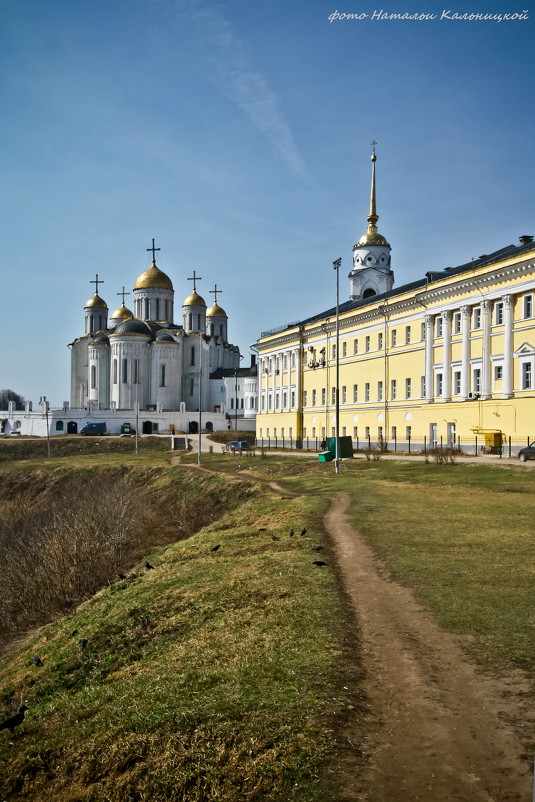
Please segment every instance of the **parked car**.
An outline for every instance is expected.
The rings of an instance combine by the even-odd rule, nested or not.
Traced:
[[[525,462],[527,460],[531,459],[535,459],[535,441],[529,445],[521,449],[518,453],[518,457],[521,462]]]
[[[241,453],[249,450],[250,447],[248,441],[230,441],[226,444],[225,451],[227,453]]]
[[[80,434],[84,436],[97,436],[106,434],[107,429],[105,421],[98,423],[86,423],[80,431]]]

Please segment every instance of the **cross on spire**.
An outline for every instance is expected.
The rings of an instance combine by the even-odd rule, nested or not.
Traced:
[[[125,289],[124,284],[121,291],[116,294],[122,296],[122,304],[124,307],[125,303],[125,295],[130,295],[130,292],[126,292]]]
[[[98,285],[102,283],[104,283],[104,281],[99,279],[98,274],[97,272],[95,280],[92,280],[88,283],[94,283],[96,286],[95,291],[95,295],[98,295]]]
[[[374,140],[371,143],[371,145],[373,149],[373,155],[375,155],[375,148],[378,143]]]
[[[222,293],[222,291],[217,289],[217,284],[214,285],[214,290],[208,291],[212,294],[214,294],[214,302],[216,305],[217,301],[217,295]]]
[[[202,277],[197,276],[195,270],[193,270],[193,276],[188,278],[187,280],[191,280],[194,282],[193,285],[193,291],[196,292],[196,283],[198,280],[202,280]]]
[[[154,266],[156,264],[155,259],[155,252],[161,250],[160,248],[156,248],[155,245],[155,240],[156,239],[152,238],[152,247],[145,250],[150,251],[152,251],[153,257],[153,262]]]

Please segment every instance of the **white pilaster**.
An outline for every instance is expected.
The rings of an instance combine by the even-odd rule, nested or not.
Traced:
[[[451,310],[447,310],[442,313],[443,325],[443,371],[442,396],[441,400],[444,402],[451,400],[451,330],[452,314]]]
[[[434,315],[426,315],[425,318],[426,336],[425,343],[425,398],[428,403],[433,401],[434,380],[433,371],[433,337]]]
[[[467,400],[470,386],[470,327],[471,307],[466,305],[461,308],[462,351],[461,378],[461,396],[463,400]]]
[[[514,296],[510,295],[506,295],[502,298],[504,305],[504,353],[503,370],[502,393],[502,398],[510,398],[513,394],[513,383],[512,378],[513,374],[512,367],[513,341],[513,306]]]
[[[490,397],[490,355],[491,345],[490,335],[491,319],[491,302],[485,299],[482,304],[483,312],[483,340],[482,363],[482,391],[481,395],[484,400]]]

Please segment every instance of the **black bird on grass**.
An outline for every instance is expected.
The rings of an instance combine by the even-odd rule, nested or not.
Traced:
[[[44,665],[43,661],[41,660],[40,656],[37,655],[33,657],[33,662],[35,665],[40,667]]]
[[[145,567],[148,569],[154,569],[154,566],[147,561],[145,561]]]
[[[218,544],[212,548],[211,551],[212,552],[217,552],[218,550],[221,546],[221,544]]]
[[[294,536],[294,532],[293,527],[290,531],[289,536],[292,537]]]
[[[74,637],[77,633],[78,635],[78,630],[76,629],[71,632],[71,637]]]
[[[270,535],[272,540],[274,541],[278,541],[281,539],[278,537],[273,534],[272,534]]]
[[[123,573],[119,573],[118,575],[120,580],[126,580],[128,576]]]
[[[7,719],[2,723],[0,725],[0,730],[9,729],[11,732],[13,734],[16,727],[22,724],[24,717],[25,711],[29,709],[25,704],[19,706],[15,715]]]
[[[307,529],[305,528],[303,528],[300,534],[302,535],[300,536],[305,536],[307,532]]]
[[[318,552],[322,551],[324,548],[323,546],[319,545],[318,546],[314,546],[312,549],[313,551]]]
[[[319,567],[325,566],[328,564],[325,562],[320,560],[312,562],[314,563],[312,564],[315,565]]]
[[[81,650],[86,649],[87,645],[88,645],[88,641],[87,639],[82,637],[82,638],[79,639],[79,643]]]

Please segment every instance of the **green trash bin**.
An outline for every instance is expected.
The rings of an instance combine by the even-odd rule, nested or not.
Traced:
[[[332,461],[335,457],[335,455],[330,451],[323,451],[318,454],[318,460],[321,462],[328,462]]]

